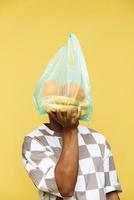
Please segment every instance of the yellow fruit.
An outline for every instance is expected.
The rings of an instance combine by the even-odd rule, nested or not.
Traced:
[[[56,96],[52,95],[50,96],[45,96],[42,98],[42,102],[51,103],[59,104],[68,105],[75,105],[75,106],[79,105],[79,103],[76,99],[68,97],[62,96]]]
[[[72,111],[71,113],[72,115],[70,116],[75,117],[77,115],[78,111],[78,106],[68,105],[70,106],[66,105],[59,104],[47,103],[43,103],[42,107],[48,112],[49,111],[56,112],[57,108],[63,113],[64,113],[64,116],[66,116],[67,111],[68,107],[70,107]],[[81,116],[85,115],[86,111],[86,109],[82,109],[81,112]]]
[[[77,84],[73,82],[70,82],[66,84],[62,87],[62,95],[69,97],[75,98],[75,99],[79,101],[83,101],[85,97],[84,90]]]
[[[52,95],[61,95],[62,93],[62,87],[60,83],[58,81],[54,80],[50,80],[46,82],[43,87],[41,91],[41,96],[43,97],[49,95],[49,96]]]
[[[44,85],[41,91],[41,103],[43,108],[47,111],[57,112],[56,111],[58,107],[65,117],[67,113],[68,106],[71,108],[72,112],[71,111],[71,116],[74,117],[77,115],[78,111],[78,106],[81,106],[81,116],[86,115],[87,105],[85,101],[85,97],[84,90],[77,84],[73,82],[68,83],[62,86],[58,81],[54,80],[48,80]]]

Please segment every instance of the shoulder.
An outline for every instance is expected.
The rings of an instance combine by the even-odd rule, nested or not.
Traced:
[[[39,126],[33,130],[30,131],[25,134],[23,138],[22,145],[23,147],[27,147],[28,148],[29,147],[30,148],[31,143],[34,141],[38,141],[38,138],[41,138],[39,137],[43,135],[41,131],[42,126],[41,125]]]
[[[25,138],[26,137],[35,138],[39,136],[40,136],[44,135],[42,133],[43,126],[41,125],[35,128],[35,129],[28,132],[26,134],[24,137]]]
[[[106,144],[107,140],[104,134],[100,131],[90,127],[87,127],[83,125],[79,125],[78,129],[81,135],[82,133],[82,137],[84,135],[89,135],[93,137],[93,138],[96,142],[97,143],[102,144]]]

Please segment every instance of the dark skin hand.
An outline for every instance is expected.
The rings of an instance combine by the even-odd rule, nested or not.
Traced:
[[[71,116],[73,111],[72,111],[70,107],[68,106],[67,112],[63,113],[59,110],[61,109],[57,109],[56,112],[48,111],[47,112],[49,116],[50,121],[50,123],[52,119],[56,124],[56,125],[60,125],[60,127],[63,131],[63,129],[73,128],[77,128],[79,124],[79,121],[81,113],[81,107],[78,107],[78,111],[76,116],[75,118]]]
[[[64,114],[58,110],[56,112],[52,112],[48,111],[48,114],[50,122],[50,126],[54,131],[61,132],[63,139],[63,144],[61,154],[56,166],[55,171],[55,177],[59,191],[63,197],[69,197],[73,196],[78,174],[79,158],[78,137],[77,132],[77,128],[79,124],[79,121],[81,113],[81,108],[78,109],[78,113],[75,119],[71,117],[71,112],[72,112],[70,108],[68,108],[67,113]],[[106,194],[106,199],[109,200],[120,200],[120,199],[117,192],[113,191]]]
[[[66,116],[61,114],[63,113],[58,110],[54,113],[49,111],[48,114],[51,122],[52,119],[53,121],[54,122],[60,124],[59,130],[61,126],[61,128],[63,136],[63,143],[62,150],[60,156],[60,157],[55,168],[55,177],[57,184],[58,188],[60,192],[63,197],[70,197],[73,195],[75,186],[76,184],[78,174],[79,158],[78,138],[78,136],[77,132],[78,132],[77,128],[79,124],[79,121],[81,113],[81,108],[79,108],[78,112],[75,118],[72,118],[71,116],[71,112],[72,112],[70,108],[68,108],[66,115]]]

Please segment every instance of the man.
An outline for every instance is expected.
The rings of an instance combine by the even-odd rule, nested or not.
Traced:
[[[108,142],[104,136],[100,133],[90,128],[83,126],[79,125],[79,121],[81,113],[80,108],[77,115],[74,119],[71,116],[71,110],[69,107],[65,116],[58,110],[55,112],[48,112],[50,124],[44,123],[35,130],[25,136],[23,143],[22,150],[22,155],[24,166],[35,186],[37,187],[39,194],[41,200],[48,200],[46,199],[55,200],[61,199],[72,200],[119,200],[118,192],[122,192],[122,190],[117,174],[110,146]]]

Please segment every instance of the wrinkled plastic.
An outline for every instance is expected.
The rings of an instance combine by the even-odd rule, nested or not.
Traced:
[[[66,113],[68,106],[70,106],[74,113],[73,117],[77,115],[78,108],[80,105],[82,110],[80,120],[85,121],[90,121],[93,113],[93,105],[90,81],[88,74],[86,63],[77,37],[73,34],[70,34],[68,38],[68,43],[64,46],[58,50],[54,57],[50,60],[46,68],[37,83],[35,89],[33,96],[34,102],[37,109],[40,115],[46,114],[48,110],[55,112],[58,107],[62,111],[60,112]]]

